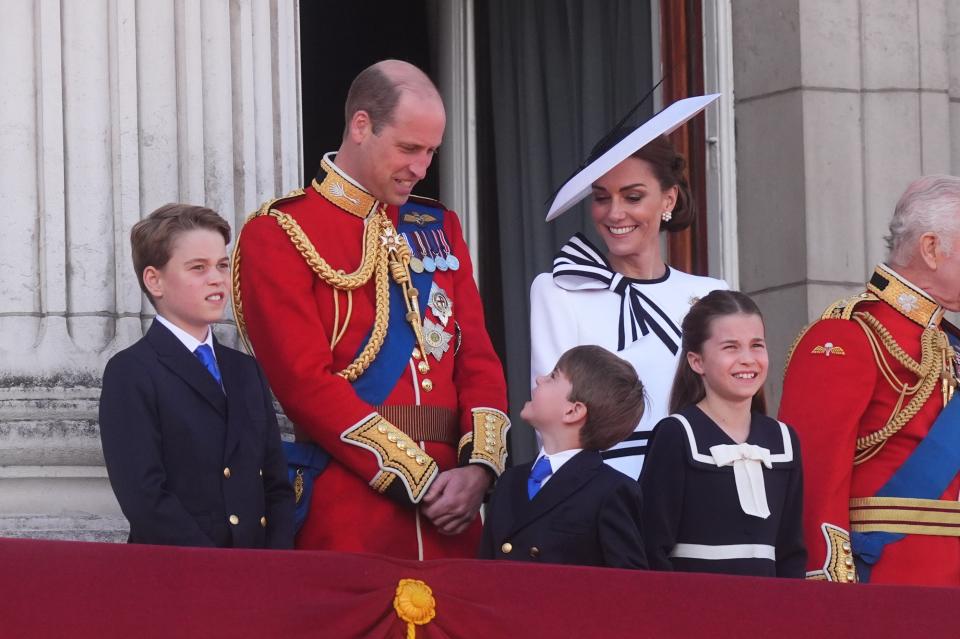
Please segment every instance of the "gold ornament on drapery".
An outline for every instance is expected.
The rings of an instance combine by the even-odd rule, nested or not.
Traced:
[[[398,616],[407,624],[406,639],[415,639],[415,626],[428,624],[436,616],[436,603],[432,594],[432,590],[424,581],[412,579],[401,579],[398,584],[393,604]]]

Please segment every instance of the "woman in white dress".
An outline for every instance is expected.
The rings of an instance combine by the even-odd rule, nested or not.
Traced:
[[[591,182],[591,215],[598,235],[602,238],[606,251],[601,251],[578,232],[560,249],[551,272],[539,274],[531,286],[531,379],[550,372],[561,355],[571,347],[583,344],[599,345],[623,357],[635,367],[647,391],[647,408],[633,435],[603,454],[608,464],[635,478],[639,476],[651,428],[668,414],[669,395],[680,353],[682,320],[693,302],[713,290],[730,288],[723,280],[691,275],[664,264],[659,233],[679,231],[689,226],[697,213],[685,172],[685,161],[665,136],[659,135]]]

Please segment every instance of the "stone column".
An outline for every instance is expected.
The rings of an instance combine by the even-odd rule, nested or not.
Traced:
[[[125,524],[105,477],[96,419],[100,375],[107,358],[139,338],[155,311],[140,293],[130,260],[129,233],[132,225],[160,204],[176,201],[204,204],[221,212],[236,229],[259,202],[292,189],[300,182],[299,35],[297,0],[91,0],[83,2],[60,0],[0,1],[0,74],[5,84],[0,117],[0,204],[5,224],[0,239],[0,534],[112,540],[125,536]]]
[[[861,291],[869,271],[886,256],[882,237],[897,200],[908,183],[923,173],[960,173],[960,4],[947,0],[736,0],[733,4],[734,55],[736,106],[740,282],[743,290],[753,295],[765,313],[771,354],[769,392],[777,405],[786,351],[803,325],[820,314],[831,301]]]

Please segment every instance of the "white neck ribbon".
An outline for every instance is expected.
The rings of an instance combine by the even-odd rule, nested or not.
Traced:
[[[724,444],[711,446],[709,450],[717,467],[733,466],[734,474],[740,506],[745,514],[765,519],[770,516],[766,495],[762,465],[772,469],[771,455],[768,449],[752,444],[743,443],[739,444]]]

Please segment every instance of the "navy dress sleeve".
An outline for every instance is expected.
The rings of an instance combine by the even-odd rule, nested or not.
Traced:
[[[776,576],[785,577],[804,578],[807,554],[803,538],[802,517],[803,491],[802,465],[800,443],[795,433],[791,427],[790,432],[795,459],[795,465],[791,472],[776,545]]]
[[[660,421],[653,431],[652,442],[648,451],[640,478],[640,486],[643,497],[642,523],[647,559],[650,568],[654,570],[673,570],[670,554],[677,542],[677,533],[683,509],[684,486],[687,466],[685,434],[679,422],[669,417]]]

